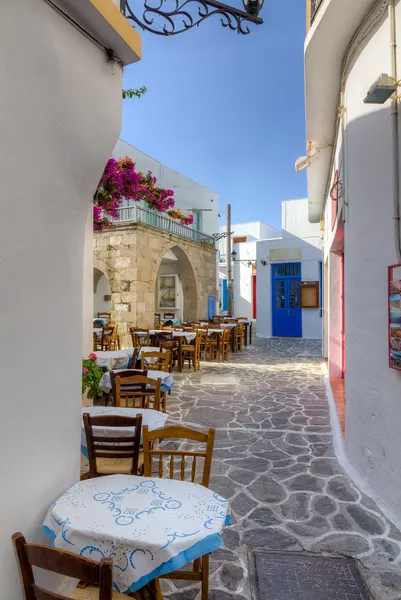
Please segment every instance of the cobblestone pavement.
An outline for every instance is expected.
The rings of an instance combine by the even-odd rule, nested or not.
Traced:
[[[251,347],[232,357],[228,363],[202,363],[202,370],[194,374],[187,367],[182,375],[174,375],[176,383],[172,395],[168,397],[169,424],[177,421],[199,428],[215,427],[217,431],[210,487],[230,501],[234,523],[223,533],[225,545],[211,556],[211,587],[210,600],[252,599],[252,583],[248,576],[248,552],[256,547],[277,551],[303,551],[351,556],[359,559],[362,571],[377,600],[401,600],[401,534],[385,519],[376,505],[355,487],[345,475],[334,457],[328,405],[321,371],[320,342],[301,340],[267,340],[255,339]],[[171,600],[200,600],[200,585],[183,581],[172,582],[164,581],[164,595]]]

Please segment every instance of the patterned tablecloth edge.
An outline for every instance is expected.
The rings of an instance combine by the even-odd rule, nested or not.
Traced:
[[[142,576],[138,581],[133,583],[127,590],[120,590],[117,585],[113,582],[113,586],[117,592],[127,594],[137,591],[154,579],[163,575],[176,571],[185,565],[205,555],[213,552],[223,545],[223,541],[219,533],[214,533],[206,538],[195,543],[194,545],[162,564],[153,571],[147,575]],[[51,539],[53,547],[57,536],[54,531],[44,524],[41,530]],[[231,525],[231,516],[227,515],[225,521],[225,526]]]
[[[123,591],[117,589],[117,586],[113,585],[118,592],[127,594],[137,591],[154,579],[163,575],[176,571],[185,565],[205,555],[213,552],[223,545],[223,541],[218,533],[214,533],[204,539],[197,542],[192,546],[166,562],[162,564],[153,571],[147,575],[142,576],[138,581],[133,583],[127,590]]]

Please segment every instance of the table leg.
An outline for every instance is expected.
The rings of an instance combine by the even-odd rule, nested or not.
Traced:
[[[249,327],[248,323],[244,323],[245,327],[244,344],[246,348],[248,345],[248,335]]]
[[[253,323],[251,322],[249,326],[249,335],[250,345],[252,345],[252,329]]]
[[[161,595],[160,580],[156,579],[150,582],[142,588],[136,592],[131,592],[133,593],[126,595],[129,597],[134,598],[137,600],[163,600],[162,593]]]
[[[182,360],[182,338],[180,335],[178,338],[178,369],[179,373],[182,373],[182,367],[183,369]]]

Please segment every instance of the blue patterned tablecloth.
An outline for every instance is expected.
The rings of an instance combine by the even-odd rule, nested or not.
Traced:
[[[158,576],[172,572],[192,561],[219,548],[223,543],[220,535],[225,525],[230,523],[228,502],[209,489],[197,484],[167,479],[149,478],[126,475],[114,475],[82,481],[74,485],[50,507],[43,524],[44,531],[52,540],[54,546],[96,560],[106,557],[113,557],[113,587],[121,593],[129,593],[139,589]]]
[[[130,417],[134,417],[138,414],[142,414],[142,425],[147,425],[150,431],[162,428],[167,421],[168,415],[153,409],[131,408],[92,406],[94,407],[86,407],[82,409],[82,413],[86,412],[93,416],[116,415]],[[135,427],[124,427],[120,428],[116,427],[103,427],[97,426],[93,429],[98,435],[107,436],[129,436],[135,433]],[[81,453],[88,459],[87,442],[83,423],[82,419],[81,428]]]

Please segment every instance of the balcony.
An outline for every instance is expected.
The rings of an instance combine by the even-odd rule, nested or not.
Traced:
[[[312,24],[318,12],[321,5],[322,5],[324,0],[307,0],[310,1],[310,25]]]
[[[113,222],[123,224],[136,223],[140,222],[163,231],[193,242],[208,244],[215,248],[215,242],[214,238],[203,233],[195,229],[180,224],[176,221],[161,215],[156,212],[136,206],[123,207],[118,209],[119,213],[119,217]]]

